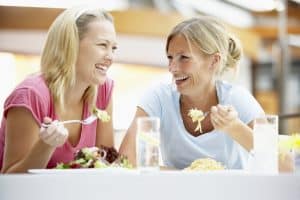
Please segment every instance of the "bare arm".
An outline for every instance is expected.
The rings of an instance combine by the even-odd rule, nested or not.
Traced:
[[[220,130],[225,132],[233,139],[237,142],[247,150],[250,151],[253,147],[253,121],[251,121],[248,125],[243,123],[242,121],[238,119],[236,110],[231,106],[225,106],[220,105],[212,107],[211,112],[211,121],[215,129]]]
[[[28,169],[33,168],[45,168],[55,148],[43,142],[39,137],[39,126],[35,120],[30,112],[25,108],[12,108],[8,111],[6,125],[5,142],[4,157],[2,169],[2,173],[16,173],[27,172]]]
[[[135,167],[136,165],[136,125],[136,121],[138,117],[144,117],[149,115],[145,112],[145,111],[138,107],[137,108],[136,113],[134,118],[128,130],[127,131],[119,150],[121,154],[123,154],[127,156],[131,164],[132,163]]]
[[[112,114],[113,106],[112,97],[109,102],[106,110],[108,114],[111,118],[109,122],[102,122],[98,121],[97,131],[96,142],[96,146],[99,147],[102,145],[110,147],[114,146],[113,129],[113,125],[112,121],[113,117]]]
[[[230,136],[242,146],[248,151],[250,151],[252,148],[253,150],[253,121],[251,122],[247,125],[242,122],[239,120],[229,128],[227,132]]]

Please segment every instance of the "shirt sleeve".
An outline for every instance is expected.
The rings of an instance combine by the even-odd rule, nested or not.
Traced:
[[[48,116],[47,109],[48,108],[46,100],[34,90],[29,88],[20,88],[15,90],[14,90],[6,100],[4,106],[4,117],[6,118],[8,112],[10,108],[17,107],[22,107],[28,109],[29,111],[40,126],[44,117]]]
[[[138,104],[138,108],[139,107],[145,111],[149,116],[153,117],[157,117],[161,118],[162,116],[162,111],[161,96],[161,92],[159,86],[156,85],[148,89],[142,96]]]
[[[98,88],[98,95],[96,105],[97,103],[97,107],[104,110],[108,105],[109,102],[111,98],[114,85],[114,81],[113,80],[108,78],[102,86],[101,84]]]
[[[234,106],[238,113],[240,120],[247,124],[248,124],[255,119],[264,114],[264,112],[262,108],[255,98],[252,95],[249,91],[242,87],[238,87],[234,88],[231,94],[231,99],[233,107]]]

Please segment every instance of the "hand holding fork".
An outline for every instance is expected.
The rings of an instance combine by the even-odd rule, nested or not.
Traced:
[[[58,120],[52,121],[50,118],[46,117],[43,122],[41,126],[40,133],[40,138],[46,143],[51,146],[55,147],[63,145],[66,141],[68,137],[68,131],[64,126],[64,124],[75,123],[80,123],[84,125],[92,124],[95,120],[99,119],[103,121],[104,122],[106,122],[110,120],[110,116],[108,115],[106,111],[97,109],[98,108],[94,108],[93,113],[93,114],[83,120],[77,120],[57,121]]]
[[[49,117],[45,117],[40,130],[40,138],[47,144],[53,147],[57,147],[63,145],[66,141],[68,137],[68,131],[64,126],[64,124],[75,123],[80,123],[85,125],[90,124],[96,120],[98,116],[92,115],[83,120],[77,120],[57,121],[58,120],[52,121]]]
[[[94,107],[93,114],[83,120],[68,120],[59,122],[57,123],[63,124],[76,123],[80,123],[84,125],[87,125],[92,123],[96,120],[99,119],[103,121],[104,122],[108,122],[110,119],[110,117],[106,111],[95,108]],[[49,124],[42,123],[42,127],[46,128],[50,126]]]
[[[232,106],[220,105],[216,105],[218,106],[213,106],[211,109],[211,121],[215,129],[225,131],[233,125],[238,119],[238,114],[234,107]]]
[[[41,140],[52,147],[57,147],[63,145],[66,141],[68,137],[69,134],[67,129],[63,126],[63,124],[58,122],[57,120],[53,121],[50,118],[46,117],[45,117],[42,124],[39,135]]]

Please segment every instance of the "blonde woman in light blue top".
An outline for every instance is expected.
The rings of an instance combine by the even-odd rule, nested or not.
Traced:
[[[235,69],[241,56],[241,48],[237,41],[226,29],[224,25],[215,18],[207,17],[200,17],[187,20],[177,25],[167,38],[166,51],[169,62],[168,68],[173,77],[173,84],[162,84],[147,92],[138,105],[135,117],[120,148],[121,153],[126,154],[131,162],[135,163],[135,148],[136,118],[143,116],[158,116],[161,120],[161,148],[163,161],[166,166],[182,169],[188,166],[196,159],[209,157],[218,161],[230,169],[237,169],[244,168],[248,153],[253,147],[253,120],[264,113],[261,107],[249,92],[241,87],[232,85],[220,80],[221,75],[228,69]],[[202,131],[195,131],[197,124],[192,121],[188,114],[190,110],[195,108],[209,114],[201,122]]]

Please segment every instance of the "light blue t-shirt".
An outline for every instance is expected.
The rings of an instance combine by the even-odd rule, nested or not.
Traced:
[[[161,118],[161,150],[163,162],[167,166],[182,169],[190,165],[195,160],[201,158],[212,158],[220,162],[229,169],[241,169],[245,167],[248,157],[248,152],[240,145],[224,132],[214,130],[196,137],[191,135],[185,128],[181,115],[179,102],[180,94],[172,84],[161,83],[147,92],[141,99],[138,105],[141,108],[150,116],[155,116]],[[238,113],[239,119],[246,124],[247,124],[256,118],[264,112],[262,108],[251,94],[245,89],[239,86],[233,85],[224,81],[217,81],[216,84],[217,95],[219,104],[226,105],[232,105]]]

